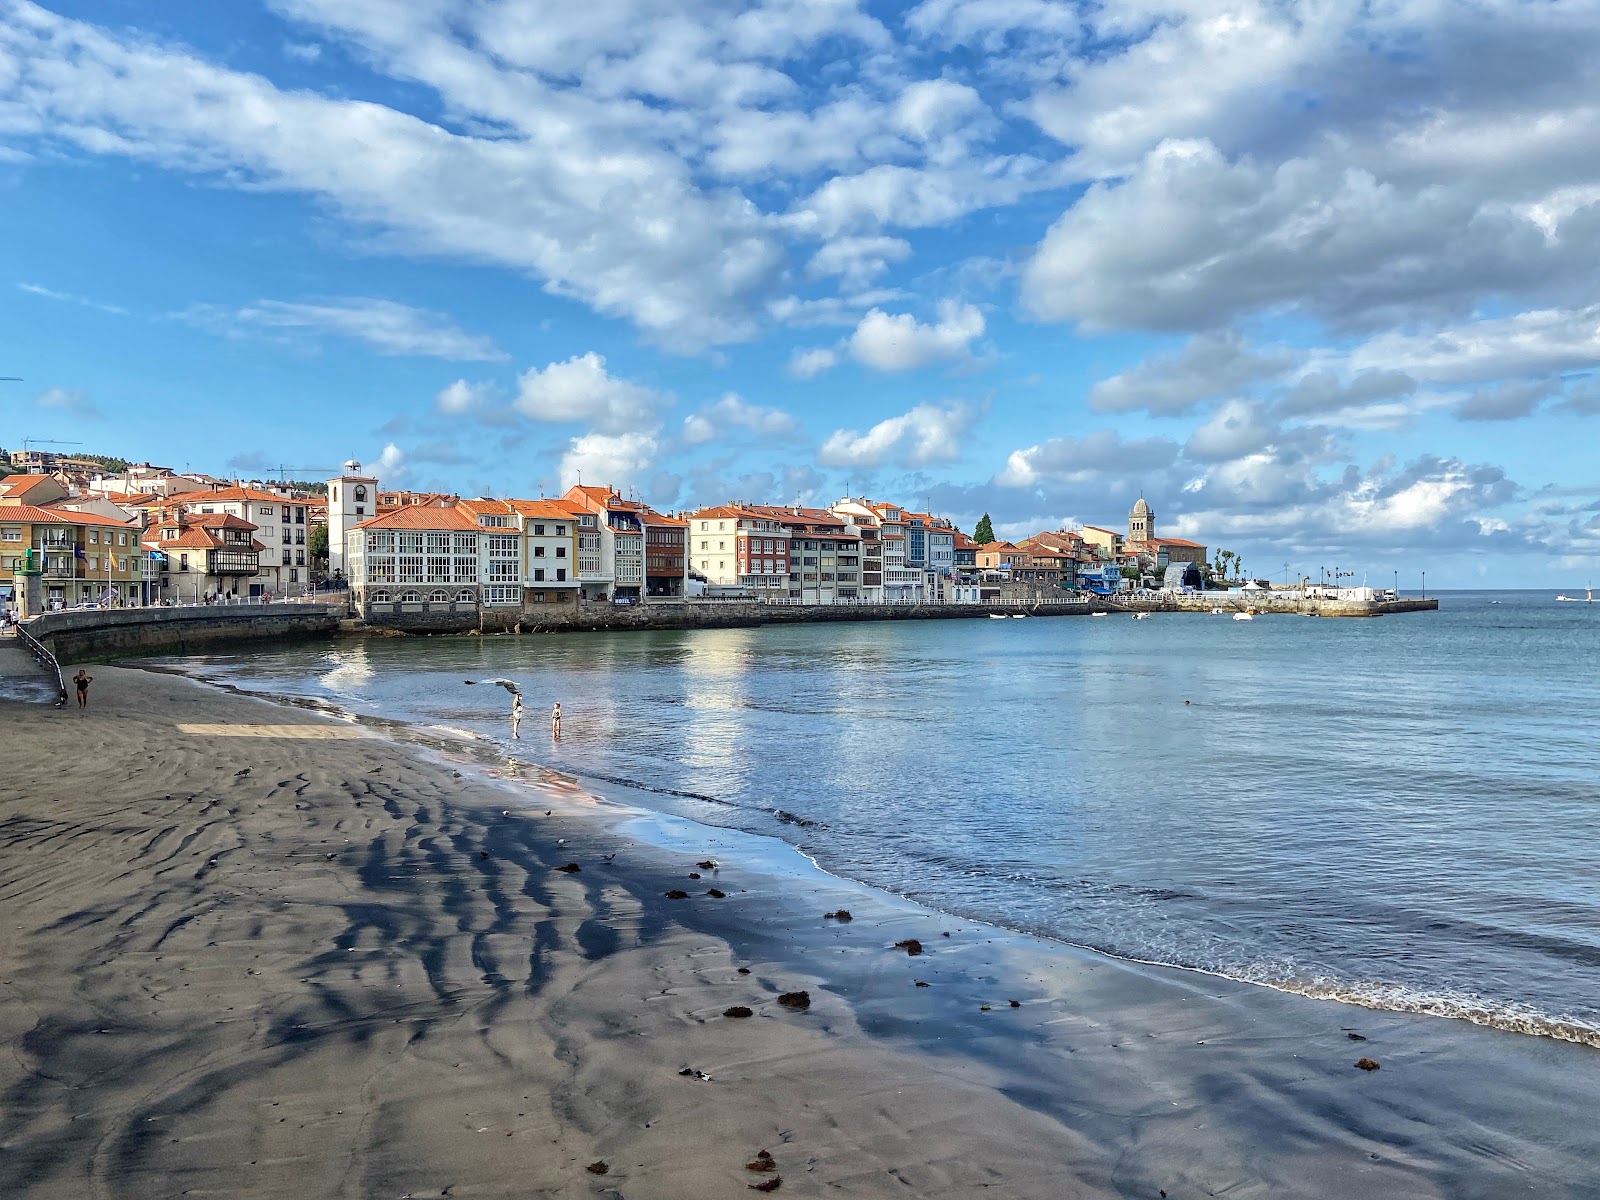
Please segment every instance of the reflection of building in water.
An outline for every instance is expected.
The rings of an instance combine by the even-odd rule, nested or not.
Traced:
[[[746,681],[754,668],[753,647],[756,630],[745,629],[705,631],[696,635],[696,653],[684,660],[684,704],[693,713],[683,734],[684,763],[696,774],[696,787],[715,795],[743,788],[752,764],[749,759],[748,696]]]
[[[320,678],[321,685],[332,693],[344,694],[359,691],[373,679],[374,671],[369,662],[367,644],[363,641],[355,640],[348,646],[325,654],[324,659],[331,667]]]

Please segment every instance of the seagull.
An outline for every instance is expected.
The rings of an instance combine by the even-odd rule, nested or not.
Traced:
[[[507,679],[495,679],[493,680],[481,681],[487,684],[500,686],[507,690],[510,694],[516,695],[520,695],[520,689],[515,682]],[[468,679],[463,681],[465,685],[476,685],[479,681],[472,680]]]

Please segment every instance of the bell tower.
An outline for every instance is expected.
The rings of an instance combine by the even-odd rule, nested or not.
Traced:
[[[1130,511],[1128,525],[1128,541],[1151,541],[1155,536],[1155,515],[1142,494]]]
[[[344,574],[346,565],[346,537],[353,527],[377,514],[377,478],[363,474],[360,462],[353,459],[344,463],[342,476],[328,481],[328,542],[330,574]]]

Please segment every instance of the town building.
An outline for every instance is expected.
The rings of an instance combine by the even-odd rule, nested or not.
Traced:
[[[138,530],[128,523],[94,514],[16,502],[0,497],[0,603],[21,607],[27,596],[27,576],[38,571],[39,590],[37,599],[41,607],[71,607],[86,603],[118,605],[144,603],[156,598],[156,573],[140,544]]]
[[[521,521],[524,609],[576,604],[580,586],[577,576],[577,519],[570,507],[553,500],[513,500],[507,502]]]
[[[175,603],[201,603],[210,598],[230,599],[260,594],[259,575],[264,544],[256,539],[257,526],[231,512],[186,512],[180,505],[165,509],[158,522],[144,533],[142,546],[159,564],[159,599]]]
[[[521,607],[525,583],[522,522],[519,513],[508,501],[485,498],[457,501],[452,510],[467,515],[478,530],[479,568],[478,580],[482,605],[486,607]],[[427,513],[435,510],[415,507],[406,511]],[[455,552],[452,538],[452,557]]]
[[[645,582],[644,518],[645,506],[639,502],[626,500],[612,487],[574,485],[560,499],[578,518],[579,577],[584,599],[638,602],[642,598]]]
[[[362,616],[402,613],[479,613],[485,601],[480,541],[484,534],[476,515],[461,505],[439,506],[407,506],[360,522],[346,533],[344,570],[351,587],[351,601]],[[494,584],[497,588],[511,587],[512,603],[520,603],[520,579]],[[339,481],[343,493],[361,485],[362,477],[354,474]],[[513,529],[510,534],[513,543],[520,541],[520,534]],[[506,537],[498,530],[487,536]]]
[[[378,482],[375,476],[363,474],[360,461],[352,459],[343,464],[343,471],[339,478],[328,480],[327,516],[330,577],[348,577],[349,573],[346,561],[350,533],[359,525],[378,514],[377,498]]]
[[[188,516],[222,514],[234,516],[252,527],[254,539],[260,543],[258,568],[247,584],[247,595],[282,597],[303,592],[312,583],[308,544],[310,525],[306,500],[291,499],[250,486],[232,485],[195,489],[174,494],[162,504],[160,522],[166,522],[169,511]]]
[[[811,507],[748,505],[750,511],[778,522],[789,534],[790,564],[787,591],[788,598],[802,603],[827,604],[843,601],[856,602],[861,599],[861,562],[862,538],[843,518],[830,510]]]
[[[688,523],[686,519],[659,513],[645,506],[641,512],[645,541],[645,573],[646,597],[652,599],[674,599],[686,595],[688,575]]]
[[[790,530],[774,517],[741,505],[723,505],[706,508],[687,514],[690,562],[714,589],[759,597],[788,599],[792,563]]]

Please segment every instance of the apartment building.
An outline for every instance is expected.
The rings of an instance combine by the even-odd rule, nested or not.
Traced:
[[[480,528],[476,515],[458,506],[413,506],[365,519],[346,534],[344,562],[355,606],[362,613],[478,611],[483,599]],[[513,581],[512,589],[520,594],[520,582]]]
[[[810,603],[828,603],[860,600],[862,595],[861,570],[862,539],[843,518],[829,510],[809,507],[748,505],[750,511],[776,521],[789,532],[790,566],[787,589],[789,599]]]
[[[739,590],[754,596],[788,598],[792,559],[790,531],[776,518],[744,505],[722,505],[702,509],[687,515],[690,564],[715,588]]]
[[[570,507],[553,500],[514,500],[506,501],[521,521],[523,576],[523,606],[570,605],[576,602],[580,586],[577,574],[577,520]]]
[[[111,604],[145,603],[155,598],[157,576],[141,545],[137,527],[92,513],[43,507],[0,498],[0,603],[21,607],[27,602],[29,577],[38,578],[37,604],[42,608],[90,603]]]
[[[260,543],[259,570],[248,582],[248,595],[255,596],[267,593],[279,597],[301,593],[311,582],[308,541],[311,524],[308,515],[309,501],[302,498],[287,498],[252,486],[212,486],[171,495],[161,509],[163,514],[174,511],[181,515],[232,515],[252,526],[254,539]]]
[[[522,520],[519,514],[509,501],[481,498],[457,501],[452,510],[466,515],[478,531],[480,600],[484,607],[520,607],[523,601],[524,581]],[[419,510],[426,513],[436,511],[425,507]],[[452,558],[455,552],[452,538]]]
[[[256,538],[257,527],[243,518],[228,512],[185,512],[180,506],[165,509],[156,524],[145,531],[142,545],[159,565],[159,599],[176,603],[199,603],[209,597],[239,597],[257,595],[262,591],[258,581],[264,544]]]
[[[647,507],[642,511],[645,545],[645,574],[646,594],[647,598],[678,598],[685,595],[688,572],[688,523],[686,519],[659,513]]]
[[[624,499],[614,488],[577,485],[567,490],[560,499],[579,519],[578,537],[579,573],[582,595],[585,600],[641,600],[645,589],[645,540],[644,517],[648,507],[638,502]]]

